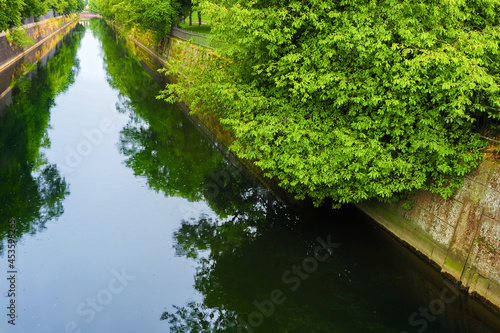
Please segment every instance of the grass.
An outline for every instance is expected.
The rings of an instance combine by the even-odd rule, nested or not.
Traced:
[[[210,18],[203,15],[203,12],[201,18],[203,23],[204,22],[208,24],[202,24],[201,28],[198,23],[198,19],[197,12],[193,10],[192,17],[192,24],[193,25],[189,26],[189,17],[186,18],[186,23],[179,23],[179,27],[182,29],[198,33],[206,34],[210,34]]]
[[[197,22],[193,22],[193,26],[189,26],[189,23],[184,23],[186,24],[180,23],[179,22],[179,27],[182,29],[198,33],[207,34],[211,34],[211,30],[210,25],[206,24],[204,24],[200,27]]]
[[[192,13],[192,17],[193,25],[196,22],[198,22],[198,18],[197,11],[193,11]],[[210,24],[210,18],[206,16],[202,13],[201,17],[202,21],[203,22],[207,22],[205,23]],[[186,23],[189,23],[189,17],[186,17]]]

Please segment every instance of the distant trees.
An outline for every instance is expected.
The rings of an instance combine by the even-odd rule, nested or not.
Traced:
[[[183,18],[189,17],[189,21],[191,25],[193,11],[197,11],[198,15],[197,19],[201,27],[201,0],[89,0],[89,10],[102,13],[103,16],[113,20],[127,30],[135,26],[139,26],[144,29],[149,29],[154,31],[158,41],[168,34],[172,25],[176,24]]]
[[[192,25],[192,21],[193,19],[192,15],[196,10],[197,14],[197,17],[199,26],[201,26],[201,12],[202,10],[201,5],[201,1],[199,0],[178,0],[181,9],[180,14],[180,16],[185,20],[187,17],[189,20],[189,25]]]
[[[57,13],[64,14],[83,10],[85,6],[84,0],[9,0],[7,1],[0,1],[0,32],[21,24],[21,19],[33,16],[37,18],[45,14],[50,10],[52,10]]]
[[[178,0],[178,1],[180,5],[180,13],[179,11],[180,18],[182,18],[184,22],[187,17],[189,20],[190,26],[192,22],[192,6],[193,8],[192,0]]]
[[[85,4],[84,0],[77,0],[77,6],[76,11],[79,12],[84,10],[85,8]]]
[[[99,0],[89,0],[88,3],[88,7],[89,11],[93,12],[94,13],[101,13],[99,2]]]
[[[102,14],[106,17],[115,20],[116,23],[120,24],[127,30],[137,25],[145,29],[150,29],[154,31],[158,40],[165,36],[169,31],[171,26],[178,21],[180,7],[180,3],[175,0],[95,0]]]

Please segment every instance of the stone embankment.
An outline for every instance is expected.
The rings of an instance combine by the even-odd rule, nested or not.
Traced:
[[[449,200],[422,190],[412,197],[412,208],[408,210],[402,207],[404,201],[392,204],[385,204],[375,201],[362,203],[357,206],[402,241],[418,252],[452,281],[456,281],[471,294],[500,310],[500,164],[492,160],[486,158],[475,172],[465,177],[464,185]]]
[[[4,32],[0,33],[0,72],[11,65],[13,63],[17,61],[32,50],[36,48],[54,35],[57,34],[79,18],[79,14],[70,14],[72,15],[61,16],[26,25],[17,29],[23,29],[30,38],[34,41],[34,45],[23,47],[10,42],[7,36],[8,32]]]

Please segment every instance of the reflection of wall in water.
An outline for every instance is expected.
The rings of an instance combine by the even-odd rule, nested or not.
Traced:
[[[405,280],[400,287],[402,289],[419,291],[413,295],[415,303],[421,305],[406,314],[406,326],[402,327],[402,331],[415,332],[426,327],[425,332],[439,332],[444,328],[437,326],[441,322],[445,322],[454,326],[448,327],[446,331],[454,332],[495,333],[498,326],[499,320],[498,316],[486,308],[477,298],[473,297],[457,288],[457,285],[446,279],[436,270],[430,270],[428,264],[421,260],[414,260],[411,266],[412,270],[405,275]],[[432,320],[427,320],[421,312],[427,312]],[[408,262],[408,258],[403,257],[399,258]]]
[[[8,67],[3,70],[0,74],[0,116],[1,116],[4,108],[12,103],[12,90],[13,82],[19,77],[24,74],[31,79],[33,74],[32,72],[24,73],[25,72],[26,64],[35,64],[39,62],[45,67],[48,61],[48,60],[52,58],[64,41],[64,37],[74,29],[77,24],[76,19],[59,33],[53,36],[42,44],[38,46]]]
[[[72,23],[78,18],[78,14],[73,14],[45,20],[22,27],[30,38],[34,40],[35,44],[39,43],[45,38],[49,36],[53,33],[65,28],[67,24]],[[26,48],[24,49],[16,45],[11,45],[7,39],[5,31],[0,34],[0,67],[6,64],[13,58],[21,54],[26,51]]]
[[[418,192],[410,198],[413,202],[411,210],[402,209],[402,202],[389,204],[373,201],[357,204],[361,209],[404,242],[427,258],[440,271],[454,281],[459,281],[460,285],[472,295],[499,309],[500,303],[500,166],[492,160],[484,159],[476,171],[466,176],[463,186],[449,199],[444,199],[438,195],[423,191]]]

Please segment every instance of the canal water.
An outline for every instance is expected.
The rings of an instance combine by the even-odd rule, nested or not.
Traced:
[[[0,332],[121,332],[496,332],[500,331],[499,318],[473,299],[461,294],[435,271],[351,206],[336,210],[281,203],[240,165],[229,159],[219,143],[208,138],[200,128],[176,106],[155,99],[162,86],[153,79],[145,61],[140,61],[102,20],[94,20],[74,28],[44,62],[25,66],[24,75],[15,76],[0,118],[0,221],[1,313]]]

